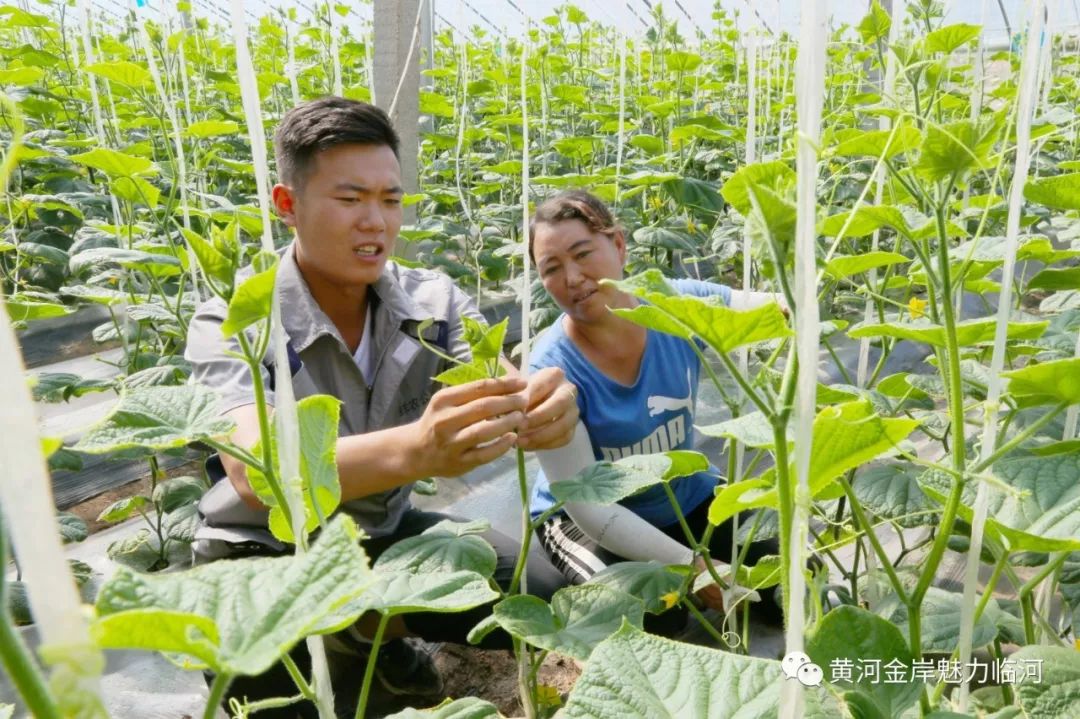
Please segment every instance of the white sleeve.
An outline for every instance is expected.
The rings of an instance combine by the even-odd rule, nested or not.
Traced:
[[[567,503],[564,507],[565,511],[587,536],[612,553],[633,561],[646,561],[655,560],[665,564],[690,564],[693,558],[693,550],[673,539],[629,509],[617,504],[606,506],[583,503]],[[536,452],[549,483],[567,479],[595,462],[587,430],[583,422],[579,421],[572,441],[562,448]]]
[[[750,310],[774,302],[779,303],[782,307],[786,305],[783,295],[778,293],[738,290],[732,288],[730,298],[730,308],[738,310]]]

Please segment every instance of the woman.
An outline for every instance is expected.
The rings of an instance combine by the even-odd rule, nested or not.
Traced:
[[[581,421],[572,444],[563,450],[540,453],[543,472],[534,486],[530,510],[535,518],[555,504],[547,478],[567,478],[592,462],[676,449],[693,449],[694,411],[701,363],[688,341],[639,326],[610,312],[608,308],[633,308],[639,300],[600,282],[604,279],[622,279],[627,250],[625,237],[606,206],[591,194],[576,189],[558,194],[538,206],[530,228],[530,253],[543,284],[563,313],[532,347],[530,370],[557,365],[577,387]],[[664,488],[656,485],[609,508],[575,503],[550,518],[538,529],[539,541],[553,563],[575,584],[583,582],[614,562],[656,560],[666,564],[688,564],[694,559]],[[695,536],[702,537],[718,474],[710,470],[669,483]],[[730,306],[745,308],[776,300],[774,294],[737,292],[721,285],[693,280],[671,280],[671,284],[681,293],[702,297],[718,295]],[[717,560],[731,559],[732,526],[724,525],[713,531],[710,554]],[[753,543],[747,552],[747,563],[778,552],[776,541]],[[724,597],[714,584],[698,593],[709,607],[722,610]],[[779,619],[778,608],[766,601],[760,609],[771,618]]]

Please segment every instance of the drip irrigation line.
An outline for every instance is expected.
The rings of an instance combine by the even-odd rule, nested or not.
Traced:
[[[463,5],[469,9],[485,23],[495,31],[504,37],[506,37],[505,33],[496,26],[482,13],[478,10],[467,0],[459,0]]]
[[[524,18],[528,19],[528,15],[512,0],[503,0],[518,12]]]
[[[1010,43],[1013,35],[1010,22],[1008,16],[1003,0],[997,0],[997,3],[1004,22],[1006,27]]]
[[[776,34],[757,9],[749,0],[743,0],[743,3],[752,11],[754,15],[766,31],[771,35],[776,35]]]
[[[641,24],[647,29],[649,28],[648,23],[643,19],[638,14],[630,4],[628,0],[626,0],[625,5],[626,7]]]
[[[694,19],[692,18],[684,7],[679,0],[674,0],[676,6],[682,13],[692,24],[695,23]]]
[[[451,28],[454,32],[464,36],[468,33],[463,33],[463,32],[436,10],[434,13],[435,17],[441,21],[445,25]]]

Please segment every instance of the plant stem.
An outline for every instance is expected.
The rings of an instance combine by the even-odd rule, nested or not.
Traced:
[[[902,602],[907,603],[907,595],[902,583],[896,573],[892,562],[885,551],[878,538],[874,527],[870,524],[860,503],[854,492],[853,488],[847,478],[842,476],[839,480],[847,498],[853,515],[858,523],[863,529],[872,547],[888,577],[893,588]]]
[[[210,692],[203,715],[203,719],[215,719],[223,697],[228,687],[232,680],[232,675],[224,673],[219,673],[215,677],[210,688]]]
[[[259,365],[260,359],[252,353],[251,344],[243,330],[236,335],[252,374],[256,406],[259,424],[263,459],[263,474],[285,519],[286,526],[293,528],[291,511],[275,467],[274,444],[271,440],[274,434],[270,425],[263,384]],[[295,537],[298,543],[303,540],[299,537]]]
[[[516,449],[517,459],[518,481],[522,512],[522,531],[521,546],[507,594],[513,594],[517,593],[527,562],[527,558],[531,542],[532,528],[532,522],[529,508],[527,478],[525,467],[525,460],[524,451],[520,448]]]
[[[303,697],[313,703],[317,703],[317,699],[313,690],[299,669],[290,655],[286,653],[281,660],[297,687]]]
[[[46,719],[61,719],[61,714],[50,692],[46,681],[32,654],[23,642],[18,632],[15,628],[9,612],[6,586],[7,542],[2,513],[0,513],[0,660],[18,693],[22,697],[31,716]]]
[[[381,615],[375,635],[373,639],[365,669],[360,697],[356,708],[355,719],[364,719],[379,650],[391,615],[387,613]]]

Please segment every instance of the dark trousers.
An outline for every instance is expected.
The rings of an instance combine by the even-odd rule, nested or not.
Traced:
[[[415,613],[404,615],[405,625],[409,632],[427,641],[467,644],[467,635],[476,624],[491,614],[491,604],[458,613]],[[298,691],[284,666],[278,662],[265,673],[251,677],[238,677],[232,682],[224,700],[226,708],[230,697],[243,701],[295,695]],[[406,512],[397,530],[391,535],[365,541],[362,545],[372,562],[398,541],[418,535],[443,520],[464,521],[459,518],[439,513],[422,511],[413,508]],[[327,653],[340,712],[356,700],[364,667],[354,656]],[[531,553],[526,566],[526,580],[528,593],[549,601],[553,593],[567,583],[565,577],[548,562],[541,553]],[[493,579],[505,592],[509,587],[520,547],[519,542],[495,530],[490,530],[479,535],[492,545],[497,555],[497,564]],[[272,709],[258,712],[255,716],[261,719],[317,719],[316,708],[307,702],[300,702],[281,709]],[[488,649],[509,649],[512,644],[510,636],[498,628],[486,636],[477,646]],[[303,642],[290,651],[290,656],[305,677],[310,679],[311,661],[306,646]]]

